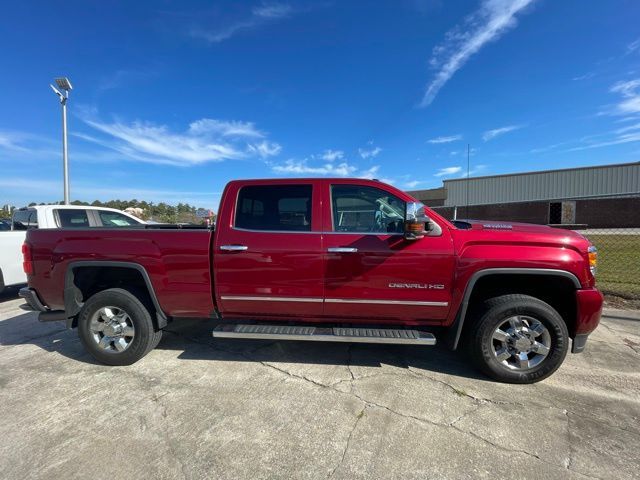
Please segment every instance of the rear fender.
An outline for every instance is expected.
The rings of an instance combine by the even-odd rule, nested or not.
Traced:
[[[71,328],[75,326],[75,320],[83,305],[83,297],[82,293],[75,283],[75,270],[83,267],[126,268],[135,270],[139,272],[146,286],[150,298],[156,311],[156,315],[155,322],[158,329],[166,327],[168,321],[167,316],[161,308],[149,276],[145,268],[139,264],[128,262],[106,261],[77,261],[69,263],[65,275],[64,298],[65,311],[67,316],[67,327]]]

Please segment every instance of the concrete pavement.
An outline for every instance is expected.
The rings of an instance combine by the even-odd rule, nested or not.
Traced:
[[[184,478],[262,479],[281,478],[389,479],[398,478],[600,478],[623,479],[640,478],[640,314],[611,310],[581,355],[570,355],[557,373],[539,385],[519,386],[494,383],[473,370],[462,355],[443,348],[224,340],[210,338],[211,325],[201,322],[172,323],[158,348],[132,367],[107,367],[95,363],[82,349],[76,333],[57,323],[39,324],[34,313],[20,310],[21,300],[5,296],[0,302],[0,470],[2,478],[91,478],[95,479]]]

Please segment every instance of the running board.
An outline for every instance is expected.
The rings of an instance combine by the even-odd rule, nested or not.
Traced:
[[[211,335],[216,338],[230,338],[253,339],[315,341],[366,343],[430,345],[436,345],[436,339],[432,333],[415,330],[370,328],[295,326],[225,324],[216,326]]]

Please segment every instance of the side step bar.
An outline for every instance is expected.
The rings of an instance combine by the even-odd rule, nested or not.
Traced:
[[[216,338],[229,338],[252,339],[313,341],[370,343],[427,345],[431,346],[436,344],[436,339],[433,334],[416,330],[369,328],[296,326],[225,324],[216,326],[211,335]]]

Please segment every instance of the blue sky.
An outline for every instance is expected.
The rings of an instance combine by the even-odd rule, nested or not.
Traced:
[[[239,178],[303,176],[354,176],[384,179],[403,189],[436,188],[445,179],[466,175],[466,145],[471,144],[471,175],[476,175],[640,161],[640,3],[634,0],[589,1],[515,0],[446,1],[431,0],[286,2],[238,1],[35,2],[27,0],[4,6],[0,26],[6,43],[2,53],[3,100],[0,112],[0,205],[61,199],[60,106],[48,86],[56,76],[67,75],[75,85],[69,103],[71,197],[82,200],[132,198],[216,207],[225,182]]]

